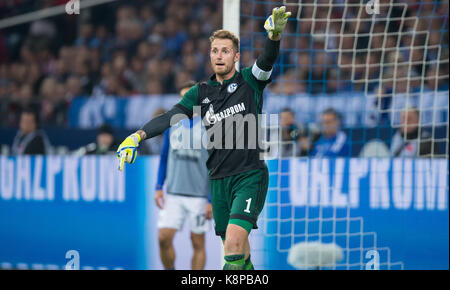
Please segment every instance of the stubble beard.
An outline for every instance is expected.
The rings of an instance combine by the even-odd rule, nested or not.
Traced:
[[[233,65],[231,65],[226,71],[222,72],[221,72],[214,70],[214,66],[213,69],[213,70],[216,75],[221,77],[222,78],[226,77],[232,70],[233,69]]]

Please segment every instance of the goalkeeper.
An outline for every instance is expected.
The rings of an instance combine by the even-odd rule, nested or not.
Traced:
[[[164,114],[151,120],[135,133],[126,138],[117,151],[119,159],[119,169],[121,170],[124,162],[133,163],[136,157],[136,148],[141,141],[161,134],[172,124],[176,124],[180,118],[193,116],[194,107],[200,107],[202,120],[210,134],[210,129],[223,124],[225,119],[233,115],[245,116],[251,113],[256,120],[262,109],[262,94],[265,87],[270,81],[272,68],[279,54],[281,34],[290,15],[284,7],[274,8],[271,16],[266,20],[264,27],[268,33],[263,52],[252,66],[237,72],[234,64],[240,60],[239,39],[231,32],[224,30],[215,31],[210,38],[210,61],[214,73],[208,81],[196,85],[189,90],[178,104]],[[208,159],[206,163],[210,180],[211,197],[216,234],[220,236],[224,243],[225,258],[224,270],[237,269],[253,269],[248,238],[250,231],[257,228],[257,219],[264,206],[268,185],[268,170],[264,161],[260,157],[261,150],[257,145],[255,149],[247,145],[242,149],[208,148]],[[237,128],[237,135],[243,135],[246,141],[250,131],[243,127]],[[226,140],[225,130],[221,130],[222,136],[221,140]],[[258,132],[252,132],[256,137]],[[211,142],[210,135],[207,141]],[[233,140],[234,146],[237,140]]]

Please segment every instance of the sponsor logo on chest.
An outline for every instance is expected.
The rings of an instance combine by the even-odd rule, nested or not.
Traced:
[[[212,103],[209,107],[208,110],[205,115],[204,119],[206,120],[208,124],[212,125],[228,117],[241,112],[245,111],[245,105],[242,101],[240,104],[234,105],[229,107],[222,111],[218,113],[216,113],[215,114]]]

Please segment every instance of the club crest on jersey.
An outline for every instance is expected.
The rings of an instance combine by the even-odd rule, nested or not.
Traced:
[[[232,92],[236,91],[237,87],[238,87],[237,83],[234,83],[230,84],[227,88],[228,93],[234,93]]]

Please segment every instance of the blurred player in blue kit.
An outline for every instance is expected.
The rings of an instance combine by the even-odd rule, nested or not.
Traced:
[[[177,231],[181,230],[186,219],[189,220],[193,253],[191,264],[192,270],[200,270],[204,269],[206,259],[205,242],[205,234],[210,228],[209,220],[212,216],[212,207],[209,201],[209,181],[207,169],[205,165],[208,158],[208,153],[205,148],[194,149],[190,141],[193,138],[201,139],[202,134],[194,134],[194,129],[198,132],[204,131],[200,116],[195,116],[191,119],[184,119],[164,132],[164,138],[159,167],[155,198],[156,204],[160,210],[157,224],[159,231],[158,236],[161,261],[165,269],[175,269],[175,250],[173,244],[173,240]],[[196,84],[193,80],[182,85],[180,92],[181,97]],[[190,137],[177,139],[181,144],[175,144],[170,140],[179,136]],[[193,140],[192,144],[200,144],[201,140]],[[162,188],[166,182],[166,196]]]

